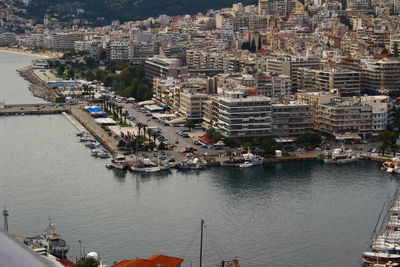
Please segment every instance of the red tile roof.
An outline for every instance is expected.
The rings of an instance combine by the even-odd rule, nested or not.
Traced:
[[[160,267],[158,266],[165,267],[176,267],[180,265],[184,260],[180,258],[178,258],[162,255],[155,255],[147,259],[141,259],[141,258],[130,260],[123,260],[116,264],[111,267]]]
[[[62,259],[58,260],[61,264],[67,267],[75,267],[75,264],[71,261],[67,259]]]

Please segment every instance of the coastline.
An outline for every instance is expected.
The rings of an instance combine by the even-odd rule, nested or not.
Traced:
[[[48,51],[46,52],[34,52],[29,50],[25,50],[17,48],[1,47],[0,48],[0,52],[4,52],[15,53],[19,54],[30,55],[46,58],[60,58],[62,55],[62,53],[55,52],[53,53]]]

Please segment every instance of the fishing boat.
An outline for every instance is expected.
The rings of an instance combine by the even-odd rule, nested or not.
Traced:
[[[389,160],[384,162],[382,166],[383,170],[384,170],[389,173],[400,173],[400,158],[395,157]]]
[[[23,239],[23,244],[33,247],[46,249],[48,253],[60,259],[66,259],[68,251],[69,251],[69,247],[66,243],[66,241],[62,239],[60,235],[55,232],[54,225],[50,222],[47,227],[44,233],[31,237],[27,237]]]
[[[176,168],[180,170],[202,170],[206,169],[206,165],[203,163],[202,163],[200,159],[196,157],[191,157],[193,158],[187,157],[189,158],[186,158],[181,162],[176,165]]]
[[[113,168],[123,170],[127,168],[127,164],[126,161],[125,156],[121,154],[116,154],[118,155],[115,155],[113,159],[112,159],[110,163]]]
[[[169,170],[171,166],[170,165],[167,161],[159,160],[156,162],[151,161],[149,158],[139,158],[131,167],[130,165],[130,170],[137,172],[144,172],[149,173],[158,172],[166,170]]]
[[[244,154],[240,157],[232,157],[228,160],[225,161],[221,163],[221,166],[232,167],[236,167],[245,168],[263,164],[263,159],[261,156],[255,155],[249,151],[245,154]]]
[[[337,148],[332,151],[328,150],[326,150],[324,156],[323,154],[321,158],[323,159],[324,163],[331,163],[342,164],[352,162],[359,160],[359,156],[354,153],[351,149],[345,149],[343,144],[341,148]]]

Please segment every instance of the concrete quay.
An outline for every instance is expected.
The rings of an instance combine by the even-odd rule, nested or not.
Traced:
[[[31,105],[5,105],[4,108],[0,108],[0,116],[22,115],[34,115],[55,114],[59,114],[63,112],[69,112],[71,108],[71,106],[61,106],[55,107],[54,104],[33,104],[35,105],[29,104]]]
[[[96,123],[94,119],[90,114],[79,108],[71,108],[70,112],[74,118],[86,128],[97,140],[99,142],[109,151],[114,154],[123,153],[117,146],[118,142],[114,137],[109,135],[100,125]]]

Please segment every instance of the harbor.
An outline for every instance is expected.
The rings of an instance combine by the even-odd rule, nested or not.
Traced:
[[[183,266],[187,267],[198,261],[198,218],[205,218],[207,225],[205,232],[204,264],[212,265],[237,254],[243,266],[273,266],[278,262],[287,266],[318,266],[355,265],[362,264],[361,256],[386,194],[392,190],[397,181],[396,175],[381,171],[381,163],[365,160],[361,160],[348,164],[323,164],[315,160],[322,151],[296,152],[289,157],[265,158],[264,164],[248,168],[215,167],[228,160],[230,156],[211,155],[201,156],[208,166],[204,171],[179,171],[173,169],[157,173],[135,172],[105,168],[106,161],[91,156],[88,149],[76,134],[85,130],[104,146],[109,142],[116,144],[116,139],[104,139],[103,130],[85,110],[77,108],[77,112],[61,109],[53,114],[30,114],[19,109],[8,116],[0,116],[0,149],[5,152],[0,155],[1,180],[0,201],[6,204],[10,212],[9,231],[22,236],[30,236],[43,231],[42,226],[51,218],[70,247],[69,256],[73,259],[79,255],[80,244],[88,251],[92,250],[99,251],[108,263],[124,258],[147,257],[157,252],[184,258]],[[177,161],[171,165],[181,162],[186,156],[176,152]],[[339,253],[341,257],[333,259],[331,251]],[[155,152],[142,152],[151,157]],[[49,112],[56,107],[48,107]]]

